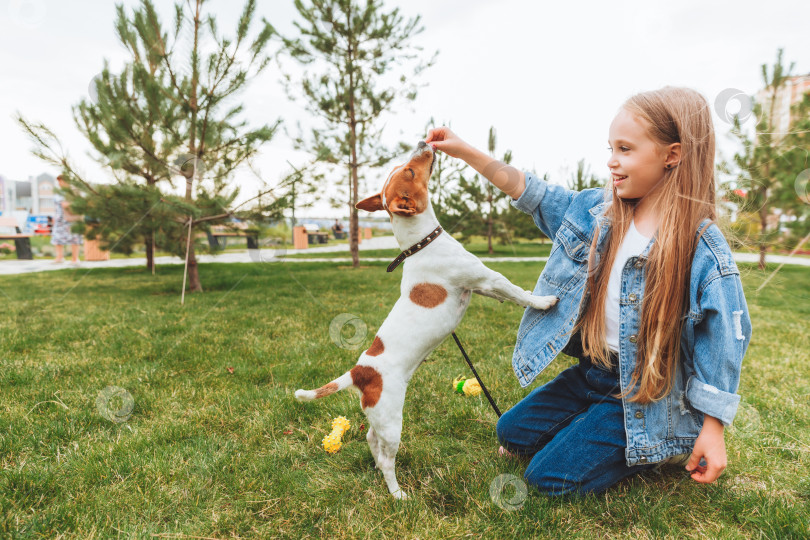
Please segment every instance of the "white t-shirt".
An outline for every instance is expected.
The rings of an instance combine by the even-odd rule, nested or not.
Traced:
[[[633,219],[618,251],[610,273],[605,305],[606,342],[610,350],[619,353],[619,327],[620,305],[619,301],[621,290],[621,274],[628,258],[640,255],[652,239],[641,234],[636,228]]]

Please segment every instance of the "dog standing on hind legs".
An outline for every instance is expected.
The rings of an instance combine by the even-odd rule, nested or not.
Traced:
[[[300,401],[310,401],[350,387],[360,394],[362,408],[369,422],[367,440],[377,468],[382,471],[389,491],[397,499],[407,498],[396,480],[395,459],[401,439],[403,406],[408,382],[421,363],[459,324],[468,306],[473,292],[503,301],[507,300],[528,308],[546,310],[557,303],[556,296],[535,296],[512,283],[499,273],[488,268],[449,234],[443,234],[432,208],[428,193],[428,184],[435,158],[433,149],[421,140],[409,161],[391,172],[379,193],[357,203],[356,208],[372,212],[382,210],[389,213],[395,238],[403,252],[396,261],[404,261],[400,296],[369,347],[351,370],[316,390],[296,390],[295,397]]]

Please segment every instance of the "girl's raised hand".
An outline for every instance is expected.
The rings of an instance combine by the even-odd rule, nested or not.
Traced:
[[[463,159],[464,154],[470,149],[469,145],[448,128],[444,126],[436,128],[430,129],[426,138],[425,142],[431,145],[435,150],[439,150],[450,156]]]

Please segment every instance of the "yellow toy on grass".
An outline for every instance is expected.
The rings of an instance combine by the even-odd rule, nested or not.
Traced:
[[[481,393],[481,387],[479,383],[476,379],[466,379],[462,376],[460,376],[453,381],[453,387],[456,392],[469,396],[475,396]]]
[[[339,416],[332,421],[332,432],[323,438],[323,448],[329,453],[335,453],[342,447],[342,443],[341,439],[343,435],[350,427],[350,423],[344,416]]]

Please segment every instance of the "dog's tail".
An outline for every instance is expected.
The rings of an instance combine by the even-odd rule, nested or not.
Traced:
[[[350,371],[349,371],[325,385],[315,390],[304,390],[302,389],[296,390],[295,395],[296,399],[300,401],[311,401],[315,399],[321,398],[342,390],[353,385],[353,379]]]

